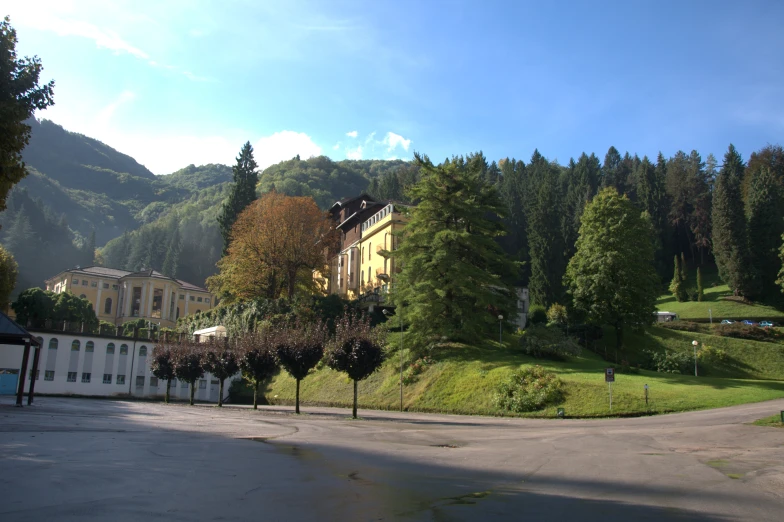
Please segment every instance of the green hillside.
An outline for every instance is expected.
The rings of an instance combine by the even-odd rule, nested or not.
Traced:
[[[613,386],[613,415],[626,415],[682,411],[718,407],[784,397],[784,345],[752,342],[706,335],[675,332],[654,327],[644,335],[630,336],[630,352],[638,354],[644,349],[662,350],[666,348],[690,351],[693,338],[728,351],[730,363],[725,366],[705,368],[709,376],[676,375],[642,370],[637,374],[619,373]],[[566,400],[558,406],[565,408],[567,416],[586,417],[609,415],[608,388],[602,372],[610,364],[586,349],[581,355],[566,362],[557,362],[533,359],[507,347],[502,350],[495,347],[478,348],[455,344],[435,355],[437,362],[420,374],[413,383],[404,387],[404,408],[410,411],[445,412],[475,414],[504,414],[494,408],[492,400],[497,385],[519,366],[538,364],[557,373],[567,386]],[[380,371],[358,385],[360,408],[395,409],[399,408],[399,352],[393,352]],[[352,396],[352,383],[344,375],[323,367],[301,382],[301,397],[304,404],[350,407]],[[274,379],[265,394],[273,404],[291,404],[294,397],[294,381],[284,372]],[[555,416],[555,406],[526,416]],[[649,405],[645,405],[644,384],[649,386]],[[410,363],[409,352],[405,349],[402,356]],[[603,341],[614,347],[614,339],[608,338]],[[398,343],[398,334],[393,334],[392,343]]]

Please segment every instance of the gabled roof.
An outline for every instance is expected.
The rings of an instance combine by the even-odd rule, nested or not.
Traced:
[[[60,272],[57,276],[47,279],[47,281],[51,281],[64,273],[115,279],[119,280],[128,277],[140,277],[167,280],[177,283],[185,290],[190,290],[204,292],[208,293],[208,290],[183,280],[171,278],[153,269],[149,269],[133,272],[126,270],[95,266],[83,267],[78,267]]]
[[[184,290],[191,290],[204,292],[208,293],[210,292],[206,289],[182,280],[177,279],[176,281],[181,285]]]
[[[38,340],[24,328],[19,325],[4,313],[0,311],[0,344],[24,345],[27,339],[32,345],[41,346]]]
[[[336,202],[330,207],[330,211],[336,208],[336,207],[340,208],[346,205],[351,202],[361,198],[372,202],[376,202],[371,196],[364,192],[357,196],[344,198]]]
[[[95,266],[81,267],[78,266],[75,268],[63,271],[59,275],[63,273],[80,274],[99,277],[115,278],[118,279],[132,273],[126,270]]]

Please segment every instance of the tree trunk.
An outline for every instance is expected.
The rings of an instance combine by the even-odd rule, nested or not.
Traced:
[[[298,414],[300,413],[300,409],[299,405],[300,405],[299,399],[300,391],[300,381],[298,378],[296,381],[296,398],[295,413]]]
[[[258,410],[258,392],[259,382],[257,379],[254,384],[254,389],[253,406],[254,410]]]
[[[623,354],[623,327],[622,323],[618,322],[615,324],[616,338],[616,350]]]
[[[192,383],[191,381],[190,392],[190,401],[189,403],[192,407],[194,404],[195,384],[196,381],[193,381]]]
[[[296,283],[296,275],[297,271],[295,270],[293,271],[289,270],[288,279],[288,286],[287,290],[288,294],[288,301],[292,301],[294,295]]]
[[[354,419],[358,418],[357,417],[357,387],[358,381],[354,380],[353,386],[354,390],[353,405],[353,409],[352,414]]]
[[[219,396],[218,407],[222,407],[223,401],[224,383],[224,379],[220,379],[219,392]]]
[[[167,381],[165,397],[165,403],[168,404],[170,399],[171,378],[170,377]]]

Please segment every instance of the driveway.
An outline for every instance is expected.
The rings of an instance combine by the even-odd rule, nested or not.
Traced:
[[[38,397],[33,407],[13,408],[11,398],[0,398],[0,517],[3,521],[80,520],[140,521],[263,520],[743,520],[782,520],[784,511],[784,429],[752,426],[745,423],[784,410],[784,400],[714,410],[630,419],[584,420],[533,420],[368,411],[360,411],[361,420],[350,420],[347,410],[303,407],[303,416],[291,415],[292,408],[192,407],[152,403]]]

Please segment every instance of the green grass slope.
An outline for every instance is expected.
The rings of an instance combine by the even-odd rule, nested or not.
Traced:
[[[566,385],[566,399],[561,405],[569,417],[588,417],[671,412],[719,407],[784,397],[784,382],[773,380],[784,377],[784,346],[770,343],[753,343],[705,335],[709,344],[727,350],[735,364],[721,369],[711,368],[709,377],[699,377],[642,371],[638,374],[617,374],[613,389],[613,409],[610,413],[608,389],[603,370],[608,364],[595,354],[584,350],[581,356],[566,362],[536,360],[506,348],[482,348],[454,345],[440,354],[435,363],[418,376],[415,382],[404,387],[404,409],[414,411],[504,415],[492,405],[495,389],[512,371],[524,365],[539,364],[557,373]],[[301,382],[301,399],[304,404],[351,407],[353,383],[344,375],[322,367]],[[392,353],[379,372],[359,384],[359,408],[394,409],[399,408],[399,353]],[[654,327],[651,332],[628,339],[634,353],[642,349],[690,348],[691,336]],[[295,382],[283,372],[267,387],[266,394],[271,403],[293,404]],[[525,416],[555,417],[555,406]],[[649,384],[649,403],[645,405],[644,384]]]

